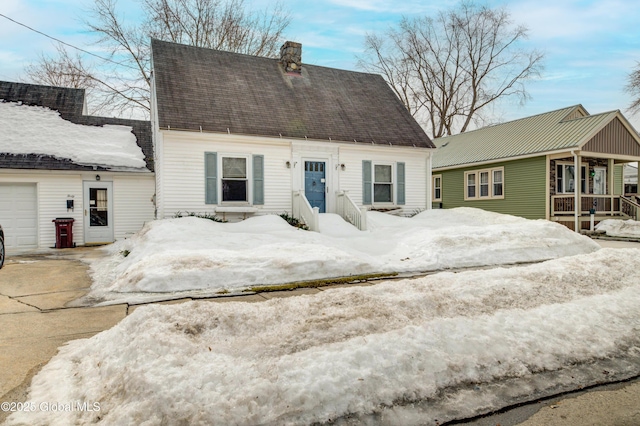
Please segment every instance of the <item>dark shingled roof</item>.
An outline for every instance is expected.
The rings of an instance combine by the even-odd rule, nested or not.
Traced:
[[[285,73],[278,60],[152,40],[153,63],[159,124],[160,128],[220,132],[263,136],[304,138],[339,141],[434,148],[432,142],[396,96],[381,76],[303,64],[301,74]]]
[[[76,124],[97,126],[110,125],[120,125],[132,127],[132,132],[136,137],[137,143],[142,149],[148,169],[154,171],[151,125],[149,121],[134,120],[83,115],[85,94],[83,89],[78,89],[48,86],[0,81],[0,101],[21,102],[26,105],[46,107],[59,112],[62,118]],[[94,170],[93,166],[79,165],[67,159],[61,159],[50,156],[33,154],[19,155],[0,153],[0,168],[63,170]],[[98,166],[97,170],[107,170]]]
[[[58,87],[30,84],[0,81],[0,99],[13,102],[21,102],[26,105],[46,107],[58,111],[63,118],[82,115],[84,106],[85,94],[84,89],[79,89]]]

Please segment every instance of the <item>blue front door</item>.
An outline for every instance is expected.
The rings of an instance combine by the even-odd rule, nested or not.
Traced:
[[[325,170],[325,163],[316,161],[305,161],[305,195],[311,206],[312,207],[318,207],[320,213],[325,213],[325,189],[326,185]]]

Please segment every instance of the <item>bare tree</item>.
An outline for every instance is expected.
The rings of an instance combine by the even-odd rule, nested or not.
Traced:
[[[95,76],[95,72],[85,59],[79,53],[71,54],[67,48],[59,42],[56,46],[56,57],[41,54],[37,63],[33,63],[27,66],[25,70],[28,80],[34,83],[53,86],[85,89],[85,94],[87,98],[87,107],[89,114],[98,114],[110,111],[109,99],[103,95],[103,91],[99,88],[99,81]]]
[[[144,18],[142,22],[129,23],[119,12],[117,0],[95,0],[84,25],[98,36],[97,44],[107,56],[105,61],[98,60],[93,67],[93,72],[78,59],[76,69],[80,71],[83,82],[95,88],[104,111],[107,106],[110,113],[122,116],[148,117],[150,109],[150,39],[154,38],[197,46],[263,56],[274,56],[279,50],[281,39],[291,19],[279,2],[273,7],[260,11],[250,11],[245,7],[244,0],[140,0]],[[31,66],[32,69],[42,69],[46,62],[41,58],[37,64]]]
[[[56,45],[57,56],[53,57],[42,54],[39,57],[38,63],[27,66],[25,70],[27,75],[31,81],[38,84],[76,88],[92,88],[95,84],[91,76],[92,70],[88,69],[83,62],[82,57],[78,54],[72,56],[62,44]]]
[[[632,102],[629,107],[630,114],[635,114],[640,112],[640,62],[637,63],[635,68],[629,75],[627,84],[625,88],[631,95],[633,98]]]
[[[452,9],[438,13],[435,17],[404,18],[397,28],[390,28],[384,36],[368,34],[365,41],[365,56],[359,59],[359,65],[366,70],[382,74],[411,113],[428,129],[434,138],[466,131],[471,123],[481,123],[488,118],[485,114],[499,100],[512,97],[523,103],[529,98],[523,83],[541,73],[543,54],[537,50],[528,51],[519,47],[519,43],[527,37],[527,29],[519,24],[514,26],[505,8],[495,9],[465,1]]]

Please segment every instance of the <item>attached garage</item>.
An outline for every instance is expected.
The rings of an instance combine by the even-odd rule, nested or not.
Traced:
[[[38,246],[37,233],[37,197],[36,184],[26,183],[0,183],[0,225],[2,225],[5,235],[5,243],[7,251],[35,248]]]
[[[132,235],[155,216],[155,177],[153,171],[153,151],[150,122],[144,121],[84,115],[85,90],[7,82],[0,81],[0,126],[2,133],[0,140],[0,224],[4,229],[6,249],[9,255],[25,250],[53,248],[56,244],[56,226],[53,221],[60,218],[73,219],[73,237],[71,242],[75,245],[107,243]],[[87,194],[82,190],[88,188]]]

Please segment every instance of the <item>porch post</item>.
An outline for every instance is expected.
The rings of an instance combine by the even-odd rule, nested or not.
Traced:
[[[580,233],[580,223],[581,201],[581,183],[582,179],[581,166],[581,159],[580,155],[574,154],[574,174],[575,178],[574,185],[574,231]]]
[[[612,159],[608,159],[607,172],[607,193],[610,197],[614,195],[614,160]]]
[[[611,216],[613,216],[616,192],[613,187],[615,185],[614,172],[615,162],[612,157],[607,160],[607,193],[611,199]],[[622,210],[622,206],[620,204],[619,210]]]

